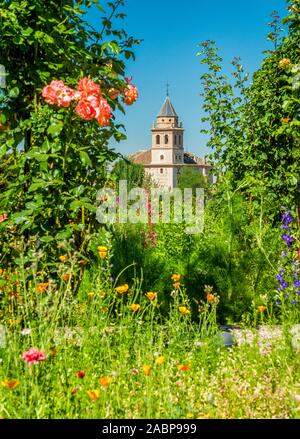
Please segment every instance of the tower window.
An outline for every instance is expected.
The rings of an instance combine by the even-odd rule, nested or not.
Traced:
[[[156,144],[158,144],[159,146],[160,142],[160,137],[158,134],[156,137]]]
[[[160,168],[160,173],[163,174],[163,168]]]
[[[160,160],[163,160],[164,159],[164,155],[160,155]]]
[[[171,119],[169,119],[169,122],[171,122]]]
[[[181,145],[181,135],[179,135],[179,145]]]
[[[168,144],[168,135],[165,135],[165,144]]]
[[[174,143],[176,146],[177,142],[177,137],[175,133],[174,138]]]

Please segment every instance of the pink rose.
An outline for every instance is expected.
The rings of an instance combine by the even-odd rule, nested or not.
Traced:
[[[112,114],[111,112],[111,108],[105,98],[100,98],[99,113],[98,117],[97,115],[97,120],[100,126],[108,126],[110,123],[111,118]]]
[[[44,87],[42,91],[42,95],[47,103],[51,105],[56,105],[62,107],[67,107],[70,105],[71,101],[78,97],[78,94],[74,90],[67,86],[66,87],[63,81],[53,80],[50,84]]]
[[[87,100],[80,100],[80,101],[77,106],[76,105],[75,111],[78,115],[80,117],[85,120],[91,120],[95,118],[96,116],[96,110],[94,106]]]
[[[131,83],[131,78],[130,78],[126,80],[128,84],[127,86],[123,91],[124,98],[123,99],[126,105],[131,105],[137,100],[138,96],[138,92],[137,88],[133,85]]]
[[[94,81],[89,78],[86,77],[81,79],[78,83],[78,90],[80,93],[82,98],[84,99],[92,95],[99,97],[101,93],[101,91],[100,86],[95,83]]]

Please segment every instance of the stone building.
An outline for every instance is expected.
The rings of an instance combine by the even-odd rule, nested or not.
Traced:
[[[188,167],[192,168],[208,177],[211,166],[204,159],[200,158],[193,154],[184,151],[184,130],[176,112],[168,95],[167,96],[152,128],[152,144],[151,149],[142,150],[130,155],[129,159],[136,163],[144,166],[146,172],[150,174],[153,180],[163,187],[172,188],[176,187],[178,175],[183,167]]]

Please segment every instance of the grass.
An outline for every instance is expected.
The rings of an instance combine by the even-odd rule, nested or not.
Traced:
[[[163,318],[160,311],[160,305],[163,300],[159,293],[154,300],[149,300],[138,281],[134,281],[126,292],[117,292],[103,271],[93,279],[94,290],[83,289],[75,299],[72,294],[72,278],[58,283],[51,282],[45,287],[39,287],[40,282],[34,276],[31,282],[25,281],[24,273],[18,274],[18,280],[8,273],[1,273],[6,283],[2,284],[2,334],[0,352],[0,417],[5,418],[183,418],[298,418],[300,406],[300,356],[289,328],[264,348],[254,330],[252,340],[226,349],[217,334],[216,315],[218,301],[199,305],[201,325],[193,322],[189,313],[190,305],[185,289],[181,287],[173,291],[169,314]],[[46,359],[30,366],[22,358],[22,354],[34,346],[45,353]],[[131,304],[139,304],[141,308],[132,310]],[[179,311],[179,307],[186,307],[183,314]]]

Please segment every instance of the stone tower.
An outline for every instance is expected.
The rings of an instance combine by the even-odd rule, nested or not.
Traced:
[[[151,164],[151,173],[155,180],[162,186],[171,188],[176,187],[178,170],[184,162],[184,157],[183,138],[184,130],[178,120],[178,116],[174,109],[169,96],[167,96],[153,126],[152,131]]]

